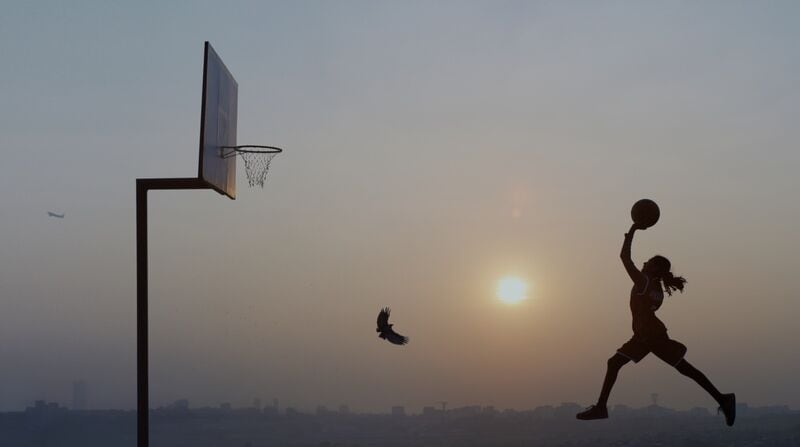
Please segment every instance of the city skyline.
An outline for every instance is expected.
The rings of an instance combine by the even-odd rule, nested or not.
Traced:
[[[435,414],[459,415],[480,413],[485,414],[547,412],[559,408],[563,416],[570,414],[565,408],[576,410],[586,407],[579,402],[564,402],[536,405],[525,408],[497,408],[493,405],[469,404],[448,406],[449,402],[442,401],[420,407],[408,407],[404,405],[388,405],[381,411],[360,410],[342,402],[330,408],[326,405],[319,404],[312,408],[297,407],[292,405],[282,406],[278,405],[279,400],[275,398],[271,404],[255,405],[236,405],[227,401],[220,402],[216,405],[193,406],[189,399],[178,399],[173,402],[150,409],[150,413],[163,413],[195,411],[249,412],[254,411],[268,415],[291,415],[295,414],[323,416],[330,415],[386,415],[403,417],[408,416],[429,416]],[[0,413],[12,413],[27,412],[39,409],[95,413],[104,412],[135,412],[135,408],[122,409],[114,408],[91,408],[77,409],[57,402],[38,399],[31,402],[23,408]],[[618,402],[608,409],[613,412],[642,411],[657,409],[678,413],[702,413],[708,415],[717,414],[714,408],[702,406],[687,408],[675,408],[660,405],[653,401],[649,405],[633,406]],[[740,412],[748,415],[782,413],[800,413],[800,410],[779,404],[759,406],[752,406],[746,402],[740,402],[736,404]]]
[[[192,400],[186,397],[179,398],[174,401],[151,407],[150,411],[160,411],[174,409],[192,409],[213,408],[274,410],[277,415],[289,410],[302,412],[306,414],[320,414],[321,410],[325,413],[356,414],[384,414],[380,412],[375,413],[367,409],[360,409],[345,401],[336,403],[330,402],[313,404],[306,407],[285,403],[281,406],[281,398],[274,396],[255,395],[251,397],[250,404],[228,400],[223,400],[214,405],[192,405]],[[481,408],[493,411],[529,411],[534,409],[568,405],[583,405],[575,402],[556,402],[532,404],[524,408],[516,408],[510,407],[498,408],[490,404],[460,402],[434,401],[420,406],[391,403],[385,404],[386,414],[390,414],[393,408],[413,409],[406,414],[413,415],[423,414],[430,409],[441,412],[466,408]],[[65,405],[65,402],[40,398],[35,398],[28,401],[41,405],[50,405],[54,404],[60,408],[82,411],[88,410],[93,411],[135,410],[135,407],[125,408],[94,408],[89,405],[88,395],[89,383],[79,379],[72,382],[72,392],[71,405]],[[623,402],[615,402],[613,408],[638,408],[657,407],[680,411],[689,411],[700,408],[713,410],[713,406],[698,406],[687,408],[664,406],[659,405],[660,395],[656,393],[649,393],[650,404],[637,407]],[[779,402],[761,406],[767,408],[784,408],[788,411],[796,411],[800,410]],[[749,408],[748,402],[738,402],[738,407]],[[9,412],[19,411],[31,407],[27,405],[21,408],[9,410]]]
[[[380,414],[359,414],[348,411],[321,411],[309,414],[288,409],[282,414],[250,408],[232,408],[228,405],[215,408],[189,408],[186,402],[177,402],[174,406],[149,412],[153,423],[153,441],[155,445],[171,445],[185,443],[200,447],[281,446],[289,444],[299,446],[362,446],[369,445],[396,446],[487,445],[523,446],[527,445],[586,446],[632,444],[639,445],[736,446],[795,446],[799,437],[797,422],[800,412],[783,407],[754,408],[739,404],[738,430],[723,427],[721,416],[702,408],[680,411],[653,405],[641,408],[612,407],[612,420],[589,424],[574,420],[574,413],[579,407],[573,403],[537,408],[525,411],[499,410],[489,407],[473,406],[449,409],[445,412],[429,407],[421,414],[408,414],[402,406]],[[89,447],[111,445],[133,445],[135,411],[72,411],[44,402],[37,402],[23,412],[0,413],[0,437],[16,445],[36,444]]]

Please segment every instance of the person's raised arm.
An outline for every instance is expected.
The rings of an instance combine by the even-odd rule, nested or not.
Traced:
[[[638,283],[643,277],[642,273],[637,269],[631,257],[631,249],[634,232],[639,228],[634,223],[628,232],[625,236],[620,256],[623,264],[628,274],[635,283]]]

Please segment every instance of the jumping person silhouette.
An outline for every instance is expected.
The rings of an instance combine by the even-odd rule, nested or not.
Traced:
[[[651,352],[665,362],[676,368],[678,372],[694,380],[718,402],[720,410],[724,413],[727,425],[731,426],[734,422],[736,409],[735,394],[721,394],[706,376],[692,365],[684,358],[687,348],[682,344],[669,338],[664,323],[656,317],[655,312],[662,304],[665,290],[670,296],[674,290],[683,291],[686,280],[679,276],[672,276],[670,262],[667,258],[657,255],[648,260],[640,272],[631,260],[631,249],[634,231],[645,228],[635,222],[626,234],[620,255],[625,268],[634,283],[630,296],[630,306],[633,318],[633,337],[621,346],[608,361],[607,371],[597,404],[576,415],[577,419],[588,420],[608,418],[607,401],[620,369],[632,360],[638,362]]]

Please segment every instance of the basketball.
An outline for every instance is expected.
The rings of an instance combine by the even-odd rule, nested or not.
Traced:
[[[659,220],[660,212],[658,205],[653,200],[647,199],[641,199],[634,204],[631,210],[631,217],[634,222],[635,223],[645,228],[648,228],[652,226]]]

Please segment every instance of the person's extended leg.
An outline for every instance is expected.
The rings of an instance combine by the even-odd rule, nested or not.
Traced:
[[[619,370],[631,360],[617,352],[612,357],[608,359],[607,365],[607,369],[599,399],[596,405],[592,406],[587,410],[576,415],[577,418],[582,420],[601,419],[608,417],[607,406],[607,402],[612,388],[617,378]]]
[[[718,390],[704,374],[693,366],[687,360],[683,359],[675,365],[675,368],[682,374],[692,379],[711,395],[718,403],[722,404],[722,394]]]
[[[686,360],[682,359],[674,366],[680,373],[692,379],[711,395],[719,404],[726,418],[726,422],[729,426],[734,424],[735,416],[735,394],[722,394],[711,382],[705,375]]]

